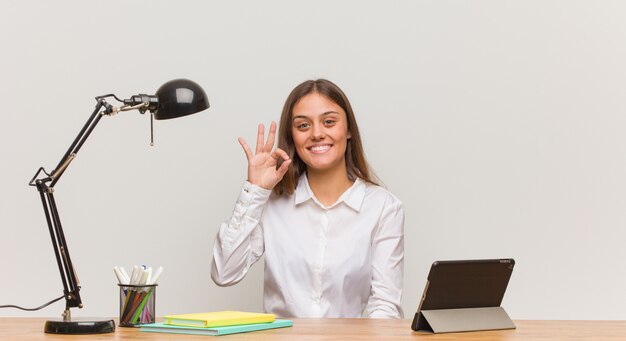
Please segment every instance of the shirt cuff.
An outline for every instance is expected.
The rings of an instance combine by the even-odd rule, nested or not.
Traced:
[[[244,216],[246,216],[258,221],[261,217],[265,203],[268,201],[272,191],[253,184],[247,181],[245,181],[239,196],[237,200],[236,209],[238,211]]]

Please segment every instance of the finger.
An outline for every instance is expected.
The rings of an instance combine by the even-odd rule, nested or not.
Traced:
[[[278,175],[278,177],[282,179],[288,170],[290,165],[292,161],[291,159],[287,159],[289,160],[285,160],[278,169],[277,171]]]
[[[270,153],[270,158],[267,159],[267,164],[269,167],[273,167],[275,168],[277,164],[279,159],[280,159],[280,155],[278,154],[275,151]]]
[[[245,140],[241,137],[239,137],[238,140],[243,149],[247,159],[249,160],[253,157],[252,152]]]
[[[269,153],[272,149],[274,145],[275,140],[276,128],[276,123],[272,120],[270,127],[269,135],[264,147],[264,151]]]
[[[290,160],[290,158],[288,154],[283,150],[279,148],[277,148],[274,152],[274,153],[285,161]]]
[[[279,156],[281,158],[282,158],[283,162],[277,170],[278,175],[282,178],[287,171],[292,161],[287,153],[283,150],[279,148],[278,148],[274,151],[273,155],[275,155],[277,160]]]
[[[257,137],[256,150],[256,154],[260,153],[262,150],[264,142],[264,125],[259,123]]]
[[[281,159],[284,161],[286,161],[290,159],[287,153],[282,150],[277,148],[277,149],[270,153],[271,161],[271,165],[274,166],[278,164],[279,159]]]

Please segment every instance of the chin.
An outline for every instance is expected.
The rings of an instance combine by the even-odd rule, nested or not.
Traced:
[[[336,162],[320,162],[318,161],[314,162],[310,162],[310,159],[309,162],[305,162],[307,165],[307,169],[310,169],[316,171],[325,171],[332,170],[336,168],[340,167],[342,161]]]

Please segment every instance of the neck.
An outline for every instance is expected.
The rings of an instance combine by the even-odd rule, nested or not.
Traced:
[[[317,170],[307,169],[307,177],[309,185],[315,196],[319,202],[326,206],[330,206],[336,202],[342,194],[352,186],[353,182],[348,178],[345,164],[334,169],[322,171]]]

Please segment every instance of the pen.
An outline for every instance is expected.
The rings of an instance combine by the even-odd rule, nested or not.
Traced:
[[[121,272],[117,266],[114,266],[113,269],[116,276],[119,284],[126,284],[125,280]]]
[[[130,283],[132,285],[137,285],[140,277],[140,273],[139,266],[135,265],[136,266],[133,266],[131,274]]]
[[[152,267],[148,267],[146,271],[147,272],[147,276],[146,279],[145,284],[147,284],[151,283],[152,273]]]
[[[141,271],[139,278],[139,285],[143,285],[147,284],[147,280],[150,272],[152,271],[144,269],[139,271]]]
[[[158,280],[160,276],[163,271],[163,267],[161,265],[156,271],[152,277],[150,282],[148,284],[152,285],[153,284],[157,284]]]
[[[128,274],[124,268],[123,267],[119,267],[119,269],[121,273],[122,274],[124,279],[124,283],[129,284],[130,282],[130,278]]]

